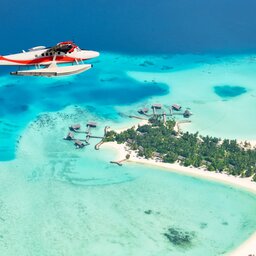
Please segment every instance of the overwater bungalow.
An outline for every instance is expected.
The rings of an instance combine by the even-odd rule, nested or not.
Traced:
[[[183,114],[184,118],[189,118],[192,114],[187,108]]]
[[[70,131],[64,139],[67,140],[73,140],[74,138],[74,134],[71,132]]]
[[[87,127],[93,127],[93,128],[97,127],[97,123],[92,121],[87,123]]]
[[[162,108],[162,104],[155,103],[157,104],[153,104],[152,107],[153,108],[157,109],[161,109]]]
[[[180,111],[182,107],[181,106],[177,104],[173,104],[172,107],[173,110]]]
[[[81,125],[79,124],[73,124],[75,125],[71,125],[69,128],[70,130],[75,131],[79,130],[81,127]]]
[[[144,114],[148,113],[149,109],[147,108],[141,108],[143,109],[139,109],[138,112],[138,113],[143,114]]]
[[[77,148],[82,148],[86,145],[84,143],[79,140],[76,140],[74,144],[76,147]]]

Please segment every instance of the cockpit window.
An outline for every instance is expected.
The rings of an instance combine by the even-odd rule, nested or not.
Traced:
[[[72,42],[68,41],[69,42],[64,42],[60,43],[53,47],[47,50],[47,52],[51,52],[60,54],[61,52],[66,54],[69,53],[73,52],[75,48],[76,49],[80,49]]]

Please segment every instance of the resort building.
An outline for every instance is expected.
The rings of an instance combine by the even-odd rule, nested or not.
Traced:
[[[184,118],[189,118],[192,114],[187,108],[183,114]]]
[[[65,140],[73,140],[74,138],[74,134],[71,132],[69,132],[65,138]]]
[[[69,128],[70,130],[75,131],[79,130],[81,127],[81,125],[79,124],[73,124],[75,125],[71,125]]]
[[[87,127],[92,127],[93,128],[97,127],[97,123],[92,121],[87,123]]]
[[[141,108],[143,109],[139,109],[138,112],[140,114],[147,114],[149,110],[148,108]]]
[[[173,104],[172,107],[173,110],[180,111],[182,107],[181,106],[177,104]]]
[[[74,144],[76,147],[77,148],[82,148],[86,145],[84,143],[79,140],[76,140]]]

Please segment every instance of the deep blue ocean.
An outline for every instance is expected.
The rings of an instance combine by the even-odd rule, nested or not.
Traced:
[[[112,0],[100,0],[46,1],[18,0],[8,1],[1,1],[0,15],[1,19],[1,31],[0,54],[10,53],[38,45],[51,45],[64,40],[72,40],[89,49],[96,49],[100,51],[110,51],[126,53],[185,53],[220,52],[229,53],[254,51],[256,47],[256,35],[255,31],[256,23],[255,14],[256,4],[255,0],[212,0],[208,1],[202,0],[147,0],[122,1]]]

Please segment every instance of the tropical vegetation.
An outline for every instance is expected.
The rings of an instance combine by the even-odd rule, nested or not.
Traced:
[[[138,156],[148,158],[157,158],[162,161],[168,163],[178,162],[184,166],[202,167],[210,171],[220,172],[224,172],[232,175],[244,177],[251,177],[256,182],[256,149],[251,147],[249,143],[245,142],[240,144],[235,140],[224,139],[208,136],[203,136],[198,133],[191,134],[187,132],[178,134],[175,130],[175,120],[169,120],[164,124],[161,120],[157,119],[151,118],[149,124],[140,126],[136,129],[133,127],[117,134],[115,131],[109,131],[106,135],[105,141],[115,141],[118,143],[127,143],[131,150],[137,151]]]

